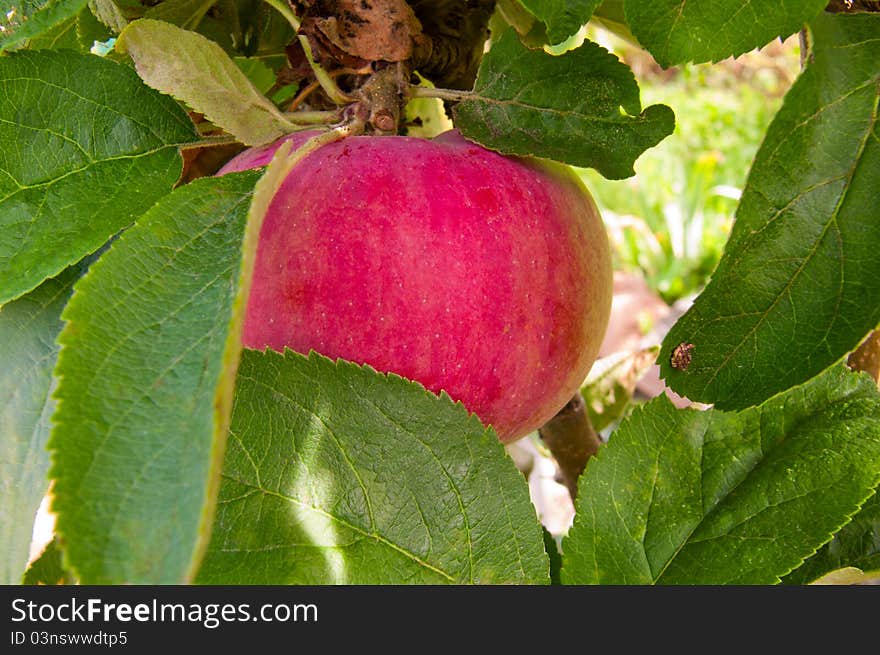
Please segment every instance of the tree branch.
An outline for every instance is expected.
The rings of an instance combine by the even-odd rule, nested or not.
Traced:
[[[410,72],[405,62],[400,62],[380,69],[371,75],[356,92],[357,97],[361,99],[369,109],[368,123],[378,134],[396,134],[403,106],[406,101],[406,94]]]
[[[559,465],[562,481],[568,489],[573,501],[577,497],[577,480],[585,469],[588,459],[597,453],[601,442],[590,422],[582,396],[578,392],[553,418],[540,428],[539,433],[542,439],[548,447]]]

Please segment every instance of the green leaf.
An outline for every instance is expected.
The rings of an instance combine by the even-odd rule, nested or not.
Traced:
[[[14,46],[20,45],[29,39],[39,36],[74,17],[86,6],[88,0],[49,0],[36,11],[30,14],[12,30],[5,30],[0,37],[0,53]],[[17,7],[13,6],[21,11],[21,6]],[[26,8],[28,3],[19,3],[24,4]]]
[[[261,59],[238,57],[232,59],[241,71],[261,94],[265,94],[272,88],[276,81],[276,76],[272,69]]]
[[[784,578],[783,582],[791,584],[804,584],[816,580],[837,569],[852,567],[865,571],[880,570],[880,494],[876,493],[863,506],[859,513],[835,535],[833,539],[800,567]]]
[[[144,16],[147,18],[165,21],[186,29],[195,30],[207,12],[219,0],[165,0],[147,10]]]
[[[76,28],[79,45],[79,49],[84,52],[89,52],[96,42],[106,42],[111,38],[112,34],[108,28],[102,23],[98,19],[89,9],[84,9],[77,17],[77,24]]]
[[[626,18],[633,33],[663,67],[690,62],[701,63],[739,55],[768,43],[777,37],[786,37],[801,29],[825,7],[827,0],[719,0],[715,2],[688,2],[684,0],[624,0]]]
[[[77,14],[40,35],[29,40],[27,45],[30,50],[43,49],[49,49],[53,50],[66,49],[74,50],[84,53],[89,53],[95,41],[106,41],[111,35],[108,29],[98,21],[89,9],[85,8]]]
[[[613,33],[617,36],[636,45],[637,41],[633,35],[626,21],[624,9],[624,0],[602,0],[601,4],[594,10],[591,20],[598,24],[605,29]]]
[[[178,583],[190,580],[209,537],[231,405],[231,394],[240,346],[238,323],[241,307],[242,236],[257,172],[196,180],[162,199],[110,248],[79,283],[62,317],[68,322],[60,337],[58,404],[50,443],[57,531],[64,540],[68,565],[83,583]]]
[[[77,16],[73,16],[35,37],[28,40],[27,47],[32,50],[45,49],[49,49],[53,50],[64,49],[80,50],[80,44],[77,33]]]
[[[203,36],[161,21],[142,19],[132,23],[122,32],[116,45],[117,49],[130,55],[140,76],[153,88],[178,98],[247,145],[258,145],[273,141],[296,129],[272,103],[259,92],[221,47]]]
[[[880,481],[880,394],[869,376],[850,373],[841,366],[756,408],[737,413],[677,409],[663,396],[636,410],[614,433],[580,479],[575,521],[563,545],[563,583],[574,584],[774,584],[822,546],[857,511]]]
[[[289,584],[510,583],[548,583],[548,563],[539,526],[524,479],[507,456],[495,433],[446,396],[437,397],[415,383],[342,361],[333,362],[316,354],[245,351],[242,358],[214,534],[196,582],[214,584]]]
[[[877,274],[880,249],[877,191],[880,187],[880,127],[877,120],[880,91],[880,15],[824,15],[813,24],[815,46],[812,61],[789,92],[756,157],[739,206],[730,240],[709,285],[667,335],[660,354],[661,373],[671,388],[689,398],[732,410],[750,406],[816,375],[851,350],[880,322],[880,278]],[[674,367],[670,358],[681,344],[690,344],[690,365]]]
[[[551,43],[560,43],[580,29],[582,25],[586,24],[601,0],[522,0],[522,4],[533,14],[546,25],[549,39]]]
[[[107,27],[115,34],[120,33],[128,23],[128,20],[119,6],[114,0],[89,0],[89,7],[98,20]]]
[[[64,568],[62,559],[62,551],[57,539],[52,539],[40,555],[27,569],[24,576],[21,580],[22,585],[66,585],[77,584],[71,573]]]
[[[810,584],[817,585],[833,585],[880,584],[880,570],[864,572],[854,567],[845,567],[845,568],[832,571],[824,575]]]
[[[52,374],[58,351],[55,340],[62,327],[61,312],[69,297],[74,283],[85,269],[84,263],[70,268],[56,278],[47,281],[30,293],[0,307],[0,543],[4,544],[0,564],[0,584],[18,584],[27,564],[35,514],[48,488],[49,456],[45,449],[54,402],[49,397],[53,381]]]
[[[178,145],[199,139],[191,121],[175,102],[146,87],[130,68],[92,55],[49,51],[22,52],[0,58],[0,201],[0,304],[19,296],[100,247],[109,237],[128,225],[170,189],[179,178],[182,166]]]
[[[487,147],[507,154],[539,156],[578,166],[595,168],[608,178],[617,179],[634,175],[633,162],[646,149],[655,145],[674,130],[674,116],[668,106],[654,105],[642,111],[638,86],[631,70],[613,55],[595,43],[586,42],[580,47],[561,56],[556,56],[524,47],[513,30],[507,30],[483,58],[473,92],[454,107],[455,124],[464,135]]]

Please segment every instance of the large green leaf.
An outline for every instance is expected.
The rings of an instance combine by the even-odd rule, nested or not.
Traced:
[[[241,306],[242,239],[256,174],[252,172],[194,181],[167,196],[122,235],[80,281],[62,317],[68,322],[60,337],[58,408],[50,443],[57,529],[65,545],[66,560],[82,583],[175,583],[189,580],[208,541],[224,448],[241,335],[236,327]]]
[[[234,411],[213,538],[197,581],[211,584],[549,583],[548,564],[539,523],[529,499],[526,483],[494,434],[447,396],[437,397],[413,382],[341,361],[335,363],[314,353],[308,358],[295,353],[243,351]]]
[[[0,584],[18,584],[27,564],[35,515],[48,486],[49,455],[45,448],[49,432],[49,419],[55,404],[49,397],[58,349],[55,340],[62,327],[61,312],[69,297],[73,285],[84,269],[85,264],[71,267],[56,278],[47,281],[28,294],[0,307],[0,541],[3,545],[0,566]]]
[[[730,241],[709,285],[665,338],[660,357],[662,373],[671,387],[682,395],[726,409],[737,409],[759,403],[776,393],[807,380],[850,351],[880,322],[880,215],[877,208],[880,185],[880,127],[877,120],[880,91],[880,15],[823,16],[813,24],[815,46],[811,62],[787,96],[758,153],[740,203]],[[690,352],[690,364],[671,362],[676,350]]]
[[[198,33],[185,30],[165,22],[149,19],[141,19],[130,24],[121,34],[116,47],[131,56],[140,75],[150,86],[179,98],[192,108],[202,113],[212,122],[248,145],[264,144],[277,139],[295,128],[271,102],[257,90],[246,76],[220,46]]]
[[[522,4],[533,14],[547,26],[547,34],[551,43],[559,43],[579,30],[582,25],[586,24],[596,7],[600,4],[602,0],[522,0]]]
[[[539,156],[578,166],[594,168],[607,177],[615,179],[634,175],[633,162],[644,150],[655,145],[674,130],[673,112],[666,105],[654,105],[642,111],[638,86],[631,69],[599,45],[589,42],[561,56],[553,56],[541,50],[531,50],[523,45],[513,30],[507,30],[482,60],[474,90],[454,107],[455,124],[464,135],[492,149],[509,154]]]
[[[74,18],[86,5],[89,0],[49,0],[30,14],[28,7],[32,8],[34,4],[17,1],[12,2],[9,7],[1,7],[8,17],[10,11],[14,10],[21,15],[21,21],[14,26],[7,26],[0,36],[0,52],[39,36]]]
[[[622,423],[581,477],[574,525],[563,543],[563,581],[568,584],[774,584],[809,557],[858,511],[880,481],[880,394],[869,376],[850,373],[841,366],[756,408],[737,413],[675,409],[665,396],[650,402]]]
[[[828,0],[717,0],[713,2],[688,2],[684,0],[625,0],[625,13],[630,30],[664,68],[674,64],[715,61],[740,54],[764,45],[777,37],[785,37],[799,30],[822,10]]]
[[[146,87],[130,68],[95,56],[70,52],[38,51],[16,53],[0,58],[0,206],[0,304],[21,295],[97,249],[169,191],[180,176],[182,163],[177,146],[199,139],[185,112],[172,100]]]
[[[809,583],[832,571],[847,567],[857,568],[863,571],[873,571],[880,570],[880,494],[875,493],[851,522],[842,528],[829,543],[824,546],[801,566],[784,579],[785,583],[798,584]]]

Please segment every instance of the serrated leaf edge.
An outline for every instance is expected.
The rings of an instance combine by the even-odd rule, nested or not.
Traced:
[[[833,539],[840,530],[852,521],[868,500],[876,493],[880,493],[880,471],[877,471],[872,485],[853,511],[844,517],[840,525],[832,529],[826,540],[816,546],[813,551],[804,555],[801,560],[790,568],[775,575],[774,584],[779,584],[782,578],[798,568],[807,560]],[[662,406],[664,410],[671,409],[675,412],[703,412],[689,408],[677,409],[664,394],[647,403],[636,407],[626,421],[636,420],[642,413],[654,411],[649,408],[655,405]],[[587,488],[587,473],[592,467],[601,466],[607,447],[599,448],[598,453],[588,460],[587,465],[578,482],[579,498],[586,498],[589,492]],[[801,389],[812,381],[812,379],[801,384],[778,393],[757,407],[748,407],[741,410],[728,412],[716,409],[705,410],[731,415],[756,412],[761,407],[769,404],[780,397],[791,393],[796,389]],[[691,537],[714,508],[702,516],[699,521],[656,575],[650,584],[655,584]],[[860,378],[865,384],[865,388],[875,388],[874,380],[866,372],[849,372],[854,379]],[[834,399],[827,407],[843,402],[859,391],[861,385],[855,384],[842,396]],[[566,565],[568,561],[563,540],[561,579],[563,585],[574,584],[566,581]],[[750,476],[759,461],[743,477],[740,482],[726,493],[726,498]],[[576,513],[570,531],[575,524],[583,521],[583,514],[576,505]],[[835,366],[842,366],[839,361]]]
[[[228,387],[233,387],[241,349],[239,324],[238,329],[238,349],[234,347],[232,339],[228,337],[224,348],[222,369],[214,400],[214,432],[212,438],[210,470],[216,472],[207,479],[206,502],[203,506],[198,529],[198,535],[188,569],[180,583],[186,584],[191,582],[207,547],[215,509],[229,420],[231,416],[231,391]],[[60,374],[68,347],[75,343],[78,332],[77,321],[70,315],[71,307],[75,308],[75,299],[83,294],[89,294],[87,289],[93,274],[98,275],[106,265],[106,258],[100,257],[90,265],[88,273],[79,278],[73,286],[73,291],[61,315],[64,326],[55,339],[60,348],[52,375],[58,382],[51,396],[56,404],[50,423],[50,433],[46,446],[50,453],[49,480],[54,481],[58,474],[57,449],[53,444],[60,438],[58,434],[65,424],[58,420],[66,400],[60,394],[64,376]],[[64,523],[56,505],[58,496],[51,494],[51,511],[59,516],[54,532],[62,545],[66,540]],[[67,548],[62,548],[62,566],[79,580],[82,576],[78,568],[70,559]],[[114,248],[118,243],[125,244],[132,238],[129,228],[120,233],[109,247]],[[161,197],[130,226],[135,227],[146,216],[151,214],[159,203],[171,194]],[[191,182],[187,187],[209,185],[212,178],[203,178]],[[233,318],[240,309],[237,304],[242,293],[240,287],[233,302]],[[217,423],[228,403],[229,411],[224,423]],[[228,382],[230,374],[233,382]]]

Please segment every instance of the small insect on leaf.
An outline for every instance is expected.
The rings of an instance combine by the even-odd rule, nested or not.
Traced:
[[[672,367],[678,370],[686,370],[690,364],[692,359],[692,353],[695,345],[691,343],[681,343],[675,347],[672,353],[670,362]]]

